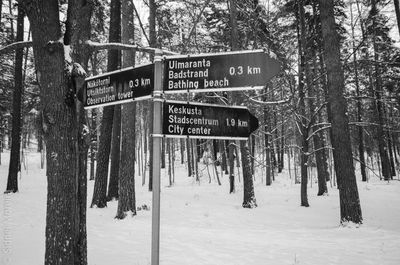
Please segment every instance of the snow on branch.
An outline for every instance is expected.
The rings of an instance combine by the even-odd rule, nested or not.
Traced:
[[[159,50],[162,54],[167,55],[177,55],[178,53],[173,52],[155,48],[147,47],[141,47],[137,45],[128,44],[116,43],[101,43],[95,42],[88,40],[90,41],[86,41],[86,44],[95,51],[103,50],[108,49],[127,50],[131,50],[131,49],[142,52],[149,53],[154,53]]]
[[[15,42],[11,44],[7,45],[3,47],[0,47],[0,55],[3,54],[19,49],[23,48],[27,48],[32,47],[33,43],[32,41],[22,41],[18,42]]]

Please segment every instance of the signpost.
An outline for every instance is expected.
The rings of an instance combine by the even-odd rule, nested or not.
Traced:
[[[264,87],[268,81],[280,71],[280,63],[266,54],[263,50],[255,50],[253,51],[241,51],[212,54],[177,56],[166,57],[165,61],[164,78],[163,88],[165,93],[199,92],[226,91],[256,89],[260,89]]]
[[[256,130],[259,126],[258,119],[250,113],[246,107],[226,107],[218,105],[214,105],[201,103],[189,103],[178,101],[165,101],[163,108],[163,128],[162,132],[165,136],[170,137],[208,138],[217,139],[229,139],[246,140],[252,132]]]
[[[144,66],[126,68],[118,71],[114,71],[88,78],[85,81],[85,87],[83,97],[83,101],[85,109],[88,109],[101,106],[120,104],[148,98],[150,98],[153,91],[154,83],[154,64],[142,65]]]
[[[162,57],[156,52],[154,64],[132,67],[92,77],[86,79],[83,95],[80,99],[84,104],[85,109],[97,107],[124,103],[153,97],[154,112],[153,117],[153,155],[152,166],[153,170],[152,201],[152,226],[151,265],[159,265],[160,229],[160,171],[161,137],[179,137],[246,140],[259,126],[257,118],[250,113],[246,107],[231,107],[199,103],[194,103],[175,101],[164,101],[163,93],[210,92],[256,89],[263,88],[272,77],[280,72],[280,63],[269,56],[262,50],[253,51],[241,51],[212,54]]]

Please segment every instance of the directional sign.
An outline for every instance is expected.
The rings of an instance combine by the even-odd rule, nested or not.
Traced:
[[[188,136],[192,138],[228,138],[247,139],[253,131],[259,127],[258,119],[250,113],[246,107],[225,107],[218,105],[214,105],[199,103],[187,103],[179,101],[165,101],[163,107],[163,124],[162,133],[167,136],[179,137],[180,136]]]
[[[84,106],[86,109],[95,107],[118,104],[129,102],[136,100],[149,98],[153,90],[154,84],[154,64],[149,64],[143,66],[126,68],[118,71],[114,71],[88,78],[85,81],[85,89],[83,95]]]
[[[253,51],[243,51],[214,54],[194,55],[166,57],[165,61],[163,89],[165,93],[175,93],[184,91],[195,92],[226,91],[235,90],[258,89],[263,88],[268,81],[280,71],[280,63],[276,60],[270,57],[262,50],[255,50]]]

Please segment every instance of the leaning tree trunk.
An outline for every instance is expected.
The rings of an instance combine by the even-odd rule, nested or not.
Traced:
[[[129,214],[132,216],[136,215],[135,183],[135,159],[136,139],[135,135],[136,111],[136,103],[134,102],[122,105],[122,135],[120,167],[119,188],[119,196],[117,213],[116,218],[121,219],[125,218]],[[122,39],[123,43],[128,43],[132,44],[134,40],[134,19],[133,15],[134,13],[133,0],[122,1],[122,22]],[[131,66],[135,64],[135,51],[123,51],[123,66],[126,67]]]
[[[7,183],[6,192],[12,192],[14,193],[18,191],[18,173],[20,169],[21,128],[21,105],[23,90],[23,76],[22,72],[23,56],[23,49],[17,49],[15,55],[15,83],[13,95],[12,129],[12,138],[10,159],[8,176]],[[17,34],[16,41],[23,41],[24,27],[24,18],[25,14],[21,6],[18,6],[17,29]]]
[[[340,59],[340,45],[334,17],[334,0],[319,0],[320,7],[322,31],[323,42],[328,84],[328,98],[330,105],[332,117],[332,139],[333,153],[335,164],[335,169],[338,185],[340,201],[340,221],[343,225],[348,222],[353,222],[358,224],[362,224],[362,215],[355,174],[352,154],[348,118],[346,114],[347,108],[343,94],[344,90],[344,74]]]
[[[113,119],[114,113],[114,106],[106,106],[103,110],[103,117],[100,129],[100,141],[96,160],[97,164],[94,190],[91,207],[103,208],[107,206],[107,182],[109,163]],[[120,0],[112,0],[110,10],[110,29],[109,42],[120,42],[120,26],[121,4]],[[107,71],[112,71],[118,69],[120,58],[120,52],[116,50],[112,50],[108,52],[108,64]]]

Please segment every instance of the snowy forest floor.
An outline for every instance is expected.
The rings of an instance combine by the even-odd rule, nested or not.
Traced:
[[[286,170],[278,175],[272,185],[268,187],[263,183],[260,173],[255,176],[255,191],[258,207],[254,209],[245,209],[241,207],[243,195],[242,183],[236,182],[236,193],[229,194],[229,183],[227,174],[221,178],[222,186],[218,186],[215,180],[208,184],[207,170],[203,171],[200,185],[192,178],[188,178],[184,166],[179,165],[176,170],[175,185],[168,188],[168,176],[162,169],[161,211],[160,265],[233,264],[308,264],[312,265],[323,264],[357,265],[400,264],[400,184],[398,180],[385,182],[372,175],[368,183],[358,182],[358,186],[363,214],[364,224],[357,228],[353,224],[346,227],[339,226],[339,203],[338,192],[335,187],[329,189],[329,196],[316,197],[318,183],[309,183],[309,208],[300,207],[300,185],[294,183]],[[43,264],[45,247],[46,192],[47,186],[45,169],[40,169],[40,153],[28,152],[26,156],[26,165],[19,180],[19,192],[15,194],[3,194],[7,180],[9,153],[2,153],[2,162],[0,166],[1,214],[0,231],[2,240],[0,264],[15,265],[30,265]],[[106,209],[98,209],[88,208],[87,222],[88,238],[88,261],[90,265],[107,265],[111,264],[128,265],[150,264],[151,226],[151,210],[140,210],[135,217],[122,220],[114,219],[117,208],[117,201],[109,203]],[[151,195],[147,186],[141,186],[141,177],[136,176],[136,199],[138,207],[145,205],[151,207]],[[94,182],[89,180],[88,191],[88,207],[91,201]]]

